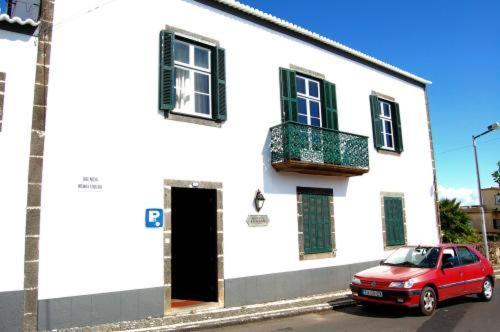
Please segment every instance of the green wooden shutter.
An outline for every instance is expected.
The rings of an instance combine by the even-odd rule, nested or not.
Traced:
[[[174,109],[175,105],[174,82],[175,77],[174,60],[174,40],[175,36],[173,32],[164,30],[160,32],[160,47],[159,82],[159,109],[167,111]]]
[[[212,118],[217,121],[227,121],[226,89],[225,51],[223,48],[217,47],[212,53],[212,110]]]
[[[401,121],[399,108],[399,104],[397,103],[393,103],[393,106],[394,110],[392,114],[392,119],[393,125],[395,128],[395,147],[396,151],[401,152],[403,151],[403,143],[401,125]]]
[[[328,195],[306,193],[302,193],[302,216],[303,224],[304,246],[304,252],[307,254],[330,252],[332,251],[331,230],[330,213],[330,204]]]
[[[336,97],[336,88],[335,84],[327,81],[323,81],[323,92],[324,90],[323,99],[323,108],[322,117],[323,115],[322,126],[325,128],[338,130],[337,102]]]
[[[403,212],[402,197],[384,197],[384,212],[385,216],[386,236],[386,246],[405,245],[405,240],[404,227]]]
[[[290,121],[297,122],[297,102],[296,79],[296,72],[286,69],[280,68],[280,87],[281,105],[282,121]]]
[[[382,123],[380,116],[380,103],[378,97],[374,95],[370,95],[370,101],[372,117],[373,139],[375,148],[378,149],[383,146]]]

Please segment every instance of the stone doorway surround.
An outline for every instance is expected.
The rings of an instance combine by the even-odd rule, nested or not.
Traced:
[[[212,189],[216,190],[217,224],[217,253],[218,307],[224,307],[224,278],[223,231],[223,187],[221,182],[214,182],[191,180],[182,180],[164,179],[164,227],[163,231],[164,261],[164,313],[167,314],[172,310],[171,285],[171,244],[172,234],[171,230],[172,200],[172,188]]]

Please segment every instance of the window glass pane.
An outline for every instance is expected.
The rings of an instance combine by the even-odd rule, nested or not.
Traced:
[[[306,100],[303,98],[299,98],[297,99],[298,107],[298,113],[300,114],[307,115],[307,113]]]
[[[313,117],[318,117],[319,119],[319,103],[315,101],[310,100],[309,102],[310,112],[310,116]]]
[[[386,121],[388,120],[384,121],[385,133],[390,133],[388,134],[392,133],[392,130],[390,121]]]
[[[179,42],[180,41],[175,41],[174,47],[175,61],[183,62],[184,63],[189,64],[189,47],[187,44]]]
[[[198,73],[194,73],[195,79],[195,92],[209,93],[209,75]]]
[[[300,94],[301,93],[305,94],[306,92],[305,80],[304,79],[300,77],[296,77],[297,86],[297,90]]]
[[[320,119],[318,118],[311,117],[311,125],[313,126],[320,127],[321,123],[320,124]]]
[[[206,115],[210,114],[210,99],[208,95],[198,94],[200,93],[195,93],[195,113],[206,114]]]
[[[391,115],[390,110],[390,105],[388,103],[382,102],[382,108],[381,106],[382,115],[388,117],[392,116]]]
[[[392,135],[388,134],[386,134],[386,141],[387,143],[386,147],[393,148],[393,142]]]
[[[176,108],[180,110],[184,110],[189,102],[190,98],[190,93],[188,89],[190,77],[190,71],[176,67],[175,70],[175,84],[176,104]]]
[[[318,82],[313,81],[309,81],[309,95],[314,97],[318,97],[319,99],[319,86]]]
[[[462,265],[470,264],[476,262],[477,260],[477,256],[476,256],[472,253],[465,247],[458,247],[457,250],[458,256],[461,260]]]
[[[306,124],[306,125],[308,124],[307,120],[307,116],[301,115],[299,115],[298,118],[298,122],[302,124]]]
[[[209,68],[209,54],[208,50],[203,49],[199,48],[195,48],[195,66],[203,68]]]

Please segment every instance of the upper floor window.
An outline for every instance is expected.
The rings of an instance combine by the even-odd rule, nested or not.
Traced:
[[[500,219],[493,219],[493,223],[494,229],[500,229]]]
[[[394,150],[394,139],[393,132],[392,113],[391,106],[388,102],[380,101],[380,117],[382,124],[381,132],[383,137],[383,147],[389,149]]]
[[[298,122],[300,123],[317,127],[321,127],[322,122],[321,119],[321,102],[319,81],[314,80],[298,75],[296,77],[297,94]]]
[[[175,63],[175,84],[174,88],[176,100],[175,111],[188,114],[206,117],[210,118],[212,116],[211,111],[211,82],[212,78],[211,71],[211,50],[209,49],[185,42],[176,40],[174,45]]]
[[[290,121],[310,126],[338,130],[336,90],[335,84],[322,79],[315,79],[303,73],[300,73],[290,69],[280,68],[279,72],[282,122]]]
[[[380,98],[375,94],[370,96],[370,101],[372,117],[373,133],[373,139],[376,150],[385,150],[394,151],[400,153],[403,151],[403,142],[401,126],[401,118],[399,108],[399,104],[395,102]]]
[[[189,115],[214,120],[218,122],[227,121],[226,94],[225,50],[217,45],[201,43],[198,37],[189,38],[181,36],[170,30],[163,30],[160,34],[159,99],[159,109],[164,111],[167,117],[171,111],[179,114],[177,116]]]
[[[37,22],[39,19],[40,4],[40,0],[0,0],[0,15],[5,14],[11,17],[19,17],[22,21],[31,20]]]

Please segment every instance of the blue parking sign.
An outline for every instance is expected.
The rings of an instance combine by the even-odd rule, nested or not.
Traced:
[[[147,228],[156,228],[163,227],[163,209],[146,209],[145,220],[145,224]]]

